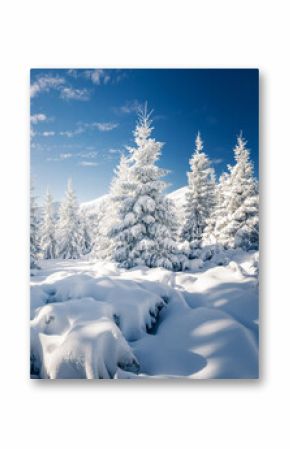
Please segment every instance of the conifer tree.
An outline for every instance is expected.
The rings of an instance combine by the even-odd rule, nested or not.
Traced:
[[[217,242],[228,248],[242,248],[246,250],[251,249],[258,249],[259,239],[259,218],[258,205],[259,201],[258,184],[253,175],[253,165],[249,158],[249,151],[246,147],[246,142],[241,134],[237,139],[237,143],[234,149],[234,156],[236,163],[234,166],[229,166],[229,175],[225,178],[222,190],[222,194],[218,217],[215,229],[215,235]]]
[[[200,247],[202,243],[206,226],[215,202],[215,185],[214,172],[206,155],[203,150],[203,143],[201,139],[200,133],[198,133],[195,142],[195,150],[189,162],[191,170],[187,173],[188,177],[188,191],[186,195],[185,212],[185,222],[181,234],[182,239],[189,242],[191,249]]]
[[[47,191],[45,199],[44,209],[43,220],[41,228],[41,240],[40,244],[41,248],[42,256],[45,259],[52,259],[56,258],[57,245],[56,240],[56,231],[55,227],[56,227],[55,219],[53,209],[53,202],[52,195]]]
[[[81,254],[82,231],[81,229],[79,215],[79,208],[76,196],[72,186],[72,182],[69,178],[64,200],[60,207],[60,215],[57,230],[58,252],[58,257],[66,259],[75,259],[80,258]]]
[[[113,240],[113,257],[122,267],[129,268],[138,265],[146,265],[150,267],[162,266],[169,269],[180,269],[180,261],[177,254],[176,243],[174,239],[174,228],[176,221],[173,210],[169,208],[169,203],[164,196],[163,192],[167,184],[161,179],[167,174],[167,170],[161,169],[156,164],[160,156],[163,144],[151,137],[152,130],[150,116],[145,105],[144,111],[140,111],[134,135],[136,147],[130,149],[131,156],[130,158],[129,177],[119,185],[120,192],[115,195],[116,208],[118,215],[117,220],[111,228],[109,235]]]
[[[39,223],[37,215],[37,205],[35,196],[33,192],[34,190],[31,184],[30,195],[30,269],[39,268],[37,262],[39,258],[40,251],[39,242]]]
[[[229,182],[229,173],[225,172],[220,176],[219,181],[216,185],[215,194],[215,203],[212,209],[212,211],[208,219],[203,235],[203,241],[204,245],[216,245],[217,243],[216,235],[218,234],[218,227],[223,226],[222,221],[222,217],[224,217],[224,207],[223,205],[225,200]]]
[[[88,254],[91,252],[93,244],[92,225],[90,219],[85,211],[80,211],[79,216],[80,225],[81,233],[81,240],[80,244],[81,248],[81,253],[84,255]]]
[[[130,191],[129,175],[130,177],[129,168],[129,158],[122,154],[118,165],[114,172],[114,176],[110,186],[110,191],[109,196],[104,203],[100,205],[98,212],[94,218],[94,227],[95,231],[94,236],[94,247],[92,256],[98,259],[112,259],[115,245],[115,240],[111,238],[110,234],[112,227],[112,223],[116,226],[119,221],[119,209],[122,201],[126,199]]]

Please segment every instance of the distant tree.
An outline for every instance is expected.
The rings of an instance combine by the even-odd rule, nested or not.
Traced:
[[[37,207],[36,198],[34,194],[34,189],[31,184],[30,195],[30,269],[39,268],[37,262],[39,258],[40,251],[39,240],[39,222],[37,214]]]
[[[122,267],[129,268],[140,264],[150,267],[161,266],[172,270],[180,269],[180,262],[177,253],[174,231],[175,225],[177,221],[169,202],[162,193],[167,185],[162,179],[168,171],[160,168],[156,164],[161,154],[162,144],[151,137],[152,130],[150,116],[145,105],[144,111],[140,111],[134,135],[136,147],[130,149],[131,156],[129,162],[130,166],[128,170],[129,175],[127,179],[113,183],[114,199],[118,216],[110,230],[109,236],[113,239],[113,257]]]
[[[90,219],[85,211],[80,211],[79,215],[79,219],[81,232],[81,240],[80,244],[81,248],[81,253],[84,255],[88,254],[91,252],[93,244],[93,233],[92,224]]]
[[[57,247],[56,236],[56,226],[54,213],[53,208],[53,202],[52,195],[47,191],[45,199],[44,207],[43,220],[41,228],[41,238],[40,242],[42,257],[45,259],[52,259],[56,258]]]
[[[234,149],[234,156],[236,163],[234,166],[229,166],[229,174],[225,176],[221,190],[221,195],[215,230],[216,241],[220,243],[227,248],[258,249],[259,243],[259,208],[258,210],[259,201],[258,184],[253,175],[253,165],[249,158],[249,151],[246,147],[246,142],[241,134],[237,139],[237,143]]]
[[[217,238],[216,238],[219,233],[219,227],[223,227],[223,220],[226,218],[224,212],[224,203],[227,196],[227,192],[229,181],[229,173],[224,173],[220,176],[219,181],[216,185],[215,196],[215,203],[212,209],[212,212],[207,220],[207,224],[204,231],[203,236],[203,241],[205,245],[215,245],[217,242]]]
[[[98,259],[104,259],[108,260],[112,259],[114,250],[115,242],[110,235],[110,231],[112,227],[119,223],[119,209],[122,202],[127,196],[130,189],[129,178],[129,158],[122,154],[118,165],[114,171],[114,176],[110,186],[110,192],[107,198],[100,205],[97,213],[93,216],[94,236],[94,242],[92,256]]]
[[[203,150],[203,143],[201,139],[200,133],[198,133],[195,142],[195,150],[189,162],[191,170],[187,173],[188,179],[188,192],[186,193],[185,214],[185,222],[181,234],[182,239],[189,242],[190,246],[192,249],[200,247],[203,242],[204,234],[209,218],[215,203],[215,184],[214,171],[210,164],[209,160]]]
[[[59,219],[57,230],[58,252],[58,257],[66,259],[75,259],[80,258],[82,251],[81,245],[82,239],[82,230],[80,225],[79,212],[79,208],[76,196],[72,184],[72,180],[68,181],[67,189],[64,200],[60,206]]]

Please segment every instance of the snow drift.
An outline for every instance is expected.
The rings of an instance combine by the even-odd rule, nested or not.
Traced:
[[[42,267],[32,279],[31,292],[31,365],[33,377],[57,379],[62,378],[102,378],[187,377],[197,379],[226,378],[258,378],[258,309],[257,256],[255,252],[227,251],[228,263],[224,266],[213,266],[214,262],[208,261],[196,272],[174,273],[163,268],[150,269],[141,266],[130,270],[120,270],[114,264],[96,263],[85,261],[42,261]]]

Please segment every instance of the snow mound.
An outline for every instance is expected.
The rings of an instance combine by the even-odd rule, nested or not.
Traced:
[[[49,262],[43,261],[37,275],[33,276],[31,284],[31,359],[32,377],[51,378],[106,378],[183,377],[198,379],[227,378],[257,378],[259,374],[258,367],[258,255],[254,252],[230,250],[219,254],[227,262],[217,267],[212,259],[206,261],[194,272],[174,272],[161,268],[150,268],[138,266],[130,270],[119,269],[115,264],[82,260]]]
[[[251,332],[224,312],[203,307],[190,310],[185,309],[177,314],[172,311],[169,306],[157,334],[137,341],[133,344],[134,351],[140,363],[140,371],[151,376],[175,377],[184,376],[199,379],[222,378],[254,378],[258,377],[257,348],[255,340]]]
[[[49,335],[41,333],[39,335],[43,354],[41,368],[41,378],[46,378],[55,379],[59,378],[66,379],[109,379],[114,378],[118,368],[119,367],[126,371],[131,370],[134,372],[138,372],[138,363],[125,339],[115,323],[108,319],[103,318],[99,320],[79,322],[73,326],[68,332],[62,335]]]
[[[90,298],[104,302],[112,307],[118,323],[126,339],[130,341],[139,338],[153,326],[160,311],[166,304],[166,294],[162,297],[157,294],[166,292],[157,283],[155,287],[150,283],[142,283],[135,281],[106,276],[94,276],[86,274],[72,274],[61,279],[55,281],[56,275],[54,274],[47,278],[46,282],[42,284],[42,290],[39,290],[39,286],[32,286],[32,296],[38,298],[33,300],[33,305],[38,304],[42,301],[42,306],[46,303],[62,302],[75,299]],[[35,287],[37,290],[36,294],[34,291]]]

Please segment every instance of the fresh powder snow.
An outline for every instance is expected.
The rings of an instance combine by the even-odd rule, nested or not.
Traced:
[[[164,378],[186,377],[196,379],[237,378],[258,378],[258,256],[256,251],[228,250],[219,255],[219,259],[199,263],[193,272],[173,272],[163,268],[151,268],[139,266],[129,270],[119,268],[115,263],[87,260],[40,260],[41,270],[34,268],[31,286],[31,356],[32,376],[42,378],[107,378],[111,379],[126,378],[136,379],[149,377]]]

